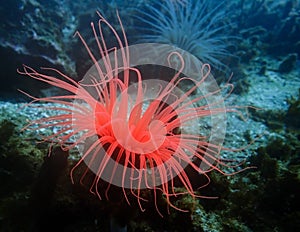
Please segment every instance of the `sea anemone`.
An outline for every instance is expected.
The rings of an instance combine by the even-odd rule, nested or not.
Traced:
[[[139,34],[138,41],[142,42],[167,44],[171,44],[180,48],[194,55],[204,63],[208,63],[214,68],[218,70],[227,71],[228,67],[224,62],[224,60],[234,56],[227,51],[236,37],[227,35],[230,29],[230,24],[227,15],[224,1],[207,1],[203,0],[187,1],[183,4],[179,1],[165,0],[167,1],[156,1],[146,7],[137,9],[138,14],[136,16],[141,23],[140,29],[143,33]]]
[[[177,209],[171,202],[171,197],[183,194],[175,191],[174,177],[178,179],[186,190],[184,193],[197,197],[207,197],[197,195],[189,178],[189,172],[184,169],[188,166],[195,172],[206,176],[208,181],[207,172],[214,170],[227,175],[220,167],[230,167],[220,156],[226,123],[225,112],[235,110],[224,107],[223,98],[210,72],[210,65],[200,63],[194,56],[195,69],[191,72],[184,67],[185,53],[173,47],[165,48],[168,53],[163,56],[149,58],[144,60],[154,60],[153,64],[166,66],[175,70],[168,81],[158,80],[145,80],[139,67],[144,51],[157,46],[152,44],[144,44],[133,46],[128,46],[126,36],[121,21],[118,17],[122,31],[118,33],[98,12],[100,19],[97,25],[91,23],[92,31],[99,51],[91,51],[81,34],[76,32],[86,49],[93,63],[92,67],[79,83],[57,70],[50,68],[42,68],[43,74],[25,65],[20,73],[68,92],[59,96],[35,97],[23,92],[33,99],[28,105],[39,107],[52,111],[54,115],[34,120],[26,127],[35,130],[40,130],[46,128],[55,128],[52,134],[43,135],[44,140],[60,144],[65,151],[77,147],[81,155],[80,159],[71,171],[72,183],[74,171],[84,162],[88,168],[82,174],[82,179],[86,178],[88,170],[94,172],[95,176],[90,187],[90,191],[102,198],[98,187],[101,179],[108,183],[105,194],[107,195],[111,184],[119,186],[129,204],[128,194],[135,196],[140,207],[143,211],[143,204],[142,189],[153,190],[155,205],[158,212],[157,199],[157,191],[161,191],[169,205]],[[108,28],[112,35],[109,41],[115,40],[119,46],[109,48],[104,35],[104,27]],[[179,88],[186,82],[191,83],[190,88],[185,92]],[[97,60],[98,55],[101,59]]]

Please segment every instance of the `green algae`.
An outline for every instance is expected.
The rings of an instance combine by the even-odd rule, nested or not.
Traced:
[[[270,141],[268,145],[257,149],[256,154],[251,157],[247,162],[249,166],[255,166],[256,168],[228,177],[224,176],[217,172],[212,172],[209,174],[211,181],[210,185],[206,187],[207,191],[205,195],[214,196],[218,196],[218,199],[192,199],[191,196],[185,196],[175,201],[176,206],[181,206],[188,210],[188,213],[184,213],[172,211],[169,224],[175,226],[171,228],[182,228],[181,220],[185,220],[184,228],[188,231],[272,231],[276,230],[281,231],[299,231],[300,225],[297,218],[300,214],[300,206],[296,200],[299,196],[300,190],[300,173],[299,154],[300,143],[298,139],[292,135],[287,133],[284,138],[278,138]],[[211,225],[217,225],[215,228]]]
[[[285,121],[287,125],[288,126],[295,129],[300,130],[300,119],[299,121],[300,115],[300,89],[297,97],[293,96],[286,100],[289,105],[286,115],[286,119]]]
[[[43,146],[36,146],[36,144],[21,137],[20,132],[15,128],[18,128],[16,123],[7,119],[3,119],[0,123],[0,146],[1,150],[0,157],[0,179],[1,185],[0,196],[0,214],[1,216],[0,221],[1,223],[0,230],[7,231],[19,231],[24,230],[26,223],[28,212],[27,204],[30,196],[30,189],[40,165],[42,161],[43,153]]]

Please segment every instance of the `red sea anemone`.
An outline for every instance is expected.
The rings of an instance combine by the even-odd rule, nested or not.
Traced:
[[[37,98],[28,94],[33,100],[29,105],[33,106],[38,102],[47,102],[42,107],[53,111],[54,115],[31,121],[28,127],[37,130],[44,128],[56,128],[52,134],[44,136],[44,140],[55,142],[61,145],[65,149],[71,149],[77,147],[81,154],[81,158],[71,171],[72,182],[74,170],[84,161],[88,169],[96,173],[90,190],[101,198],[98,187],[101,178],[108,183],[107,192],[111,184],[121,187],[129,204],[127,188],[136,198],[142,210],[141,189],[153,189],[156,208],[157,191],[161,191],[170,205],[176,208],[170,201],[170,197],[182,194],[174,191],[174,177],[178,178],[188,194],[197,197],[189,177],[189,173],[185,169],[187,165],[196,172],[204,175],[213,169],[225,174],[221,169],[222,166],[229,167],[220,156],[226,123],[225,112],[229,110],[224,107],[220,91],[210,73],[210,65],[203,65],[194,57],[195,62],[189,64],[189,71],[185,68],[184,61],[187,54],[183,51],[170,47],[164,49],[166,56],[153,57],[144,57],[143,50],[149,55],[149,49],[153,49],[153,55],[155,56],[155,44],[145,44],[129,47],[123,27],[120,21],[122,31],[121,36],[98,12],[100,19],[97,26],[91,23],[92,29],[101,59],[97,60],[95,52],[91,50],[79,32],[75,33],[79,37],[93,62],[93,66],[81,81],[77,82],[57,70],[49,68],[42,68],[47,74],[40,73],[27,66],[17,72],[59,88],[70,93],[64,95]],[[142,62],[170,67],[175,71],[167,81],[155,79],[144,79],[138,67]],[[117,47],[109,48],[104,35],[104,27],[108,28],[117,43]],[[185,92],[179,88],[186,83],[190,83],[189,87]],[[82,178],[87,175],[84,171]],[[60,78],[54,76],[59,74]]]

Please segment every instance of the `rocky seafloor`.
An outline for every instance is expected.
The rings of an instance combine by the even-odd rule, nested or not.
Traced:
[[[300,86],[299,41],[293,37],[299,32],[299,25],[294,26],[288,35],[284,32],[292,19],[299,23],[299,16],[294,8],[288,5],[299,1],[289,1],[270,7],[267,1],[258,1],[262,5],[245,5],[244,14],[239,15],[240,23],[236,29],[243,38],[234,52],[240,58],[240,62],[233,69],[232,81],[236,88],[226,101],[226,105],[253,106],[258,109],[249,109],[246,120],[233,113],[228,114],[225,147],[232,148],[246,147],[240,151],[224,154],[230,158],[246,158],[245,166],[256,167],[231,176],[224,176],[217,172],[209,172],[211,183],[201,190],[201,194],[208,196],[217,196],[217,199],[195,199],[188,195],[171,199],[174,205],[189,212],[181,212],[171,208],[167,213],[167,205],[163,196],[157,203],[165,217],[159,217],[151,199],[146,205],[146,212],[141,212],[135,200],[131,199],[131,207],[124,201],[114,201],[100,200],[88,191],[87,187],[78,183],[80,176],[80,168],[75,174],[76,181],[72,185],[69,173],[76,161],[77,149],[71,150],[70,155],[56,147],[49,152],[49,143],[40,141],[39,132],[21,129],[32,119],[49,116],[52,112],[25,106],[26,102],[18,95],[10,94],[15,91],[19,78],[30,79],[23,77],[16,77],[15,71],[21,61],[36,64],[53,65],[62,68],[71,75],[74,69],[81,73],[77,66],[71,46],[64,49],[51,45],[50,41],[62,45],[65,38],[55,38],[55,29],[60,21],[54,21],[51,27],[46,30],[48,23],[44,14],[45,28],[39,17],[39,9],[46,4],[41,1],[13,1],[16,10],[24,9],[28,11],[24,23],[32,26],[37,30],[41,29],[40,38],[33,37],[43,49],[23,43],[23,47],[17,47],[21,34],[9,39],[18,27],[17,22],[7,17],[2,32],[8,27],[13,32],[1,37],[1,53],[14,58],[11,64],[2,67],[6,74],[1,76],[3,83],[9,83],[8,87],[1,92],[0,113],[0,184],[0,231],[111,231],[115,220],[119,230],[130,231],[300,231],[300,207],[299,203],[300,193]],[[89,11],[79,16],[69,11],[67,16],[59,12],[60,18],[66,25],[66,30],[81,26],[94,14]],[[274,34],[266,23],[261,23],[260,18],[277,19],[281,23]],[[257,7],[257,21],[249,19],[254,6]],[[40,90],[41,86],[32,87],[31,82],[20,86],[24,89],[33,88]],[[54,94],[53,90],[45,88],[42,93],[37,90],[36,94]],[[47,13],[55,15],[57,11],[52,9]],[[286,9],[290,9],[290,14],[282,14]],[[57,9],[66,7],[57,3]],[[48,56],[44,52],[56,51]],[[74,4],[72,9],[77,9],[78,5]],[[11,78],[9,82],[5,82],[6,78]],[[68,51],[73,59],[68,58]],[[64,34],[68,37],[72,32]],[[144,195],[152,195],[146,191]]]

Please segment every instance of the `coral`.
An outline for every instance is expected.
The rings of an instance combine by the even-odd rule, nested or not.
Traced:
[[[137,9],[138,13],[137,17],[141,24],[140,30],[143,32],[138,40],[139,42],[160,43],[174,45],[196,56],[204,63],[208,63],[214,68],[220,70],[225,70],[228,68],[226,64],[226,59],[233,57],[228,49],[232,45],[232,41],[237,38],[228,35],[230,28],[230,21],[227,16],[231,14],[226,11],[226,7],[230,8],[225,1],[220,2],[199,0],[195,1],[190,1],[183,6],[172,1],[167,0],[165,1],[157,1],[147,7]]]

